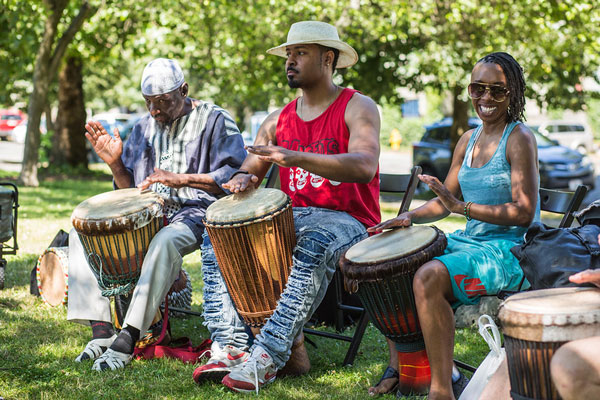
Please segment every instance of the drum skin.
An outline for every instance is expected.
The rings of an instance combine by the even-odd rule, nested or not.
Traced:
[[[36,270],[36,277],[38,289],[42,300],[46,303],[53,307],[63,304],[67,304],[68,296],[68,247],[49,247],[38,259]]]
[[[80,238],[90,266],[96,276],[105,296],[130,292],[139,276],[143,261],[149,245],[154,235],[163,227],[162,198],[153,192],[131,188],[102,193],[80,203],[73,212],[71,219],[74,227]]]
[[[246,193],[231,195],[217,201],[208,207],[205,220],[205,226],[212,243],[220,269],[234,303],[242,319],[251,327],[262,327],[265,321],[274,311],[280,296],[285,286],[292,267],[292,251],[296,243],[292,208],[290,198],[278,189],[257,189]]]
[[[420,266],[443,253],[447,243],[445,235],[437,227],[421,226],[413,226],[406,228],[391,230],[370,237],[354,245],[345,253],[340,262],[346,290],[357,293],[375,326],[387,337],[397,343],[406,343],[402,350],[413,351],[422,348],[422,334],[419,326],[412,284],[414,274]],[[411,344],[416,345],[412,349]]]
[[[498,315],[504,334],[512,397],[519,399],[561,399],[551,379],[550,362],[555,351],[566,342],[600,335],[600,289],[590,288],[569,287],[529,291],[511,296],[501,304]]]

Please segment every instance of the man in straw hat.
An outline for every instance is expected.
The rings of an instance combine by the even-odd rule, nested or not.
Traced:
[[[268,320],[252,344],[229,333],[240,322],[219,274],[215,257],[207,236],[202,249],[205,290],[204,317],[213,341],[212,356],[208,363],[194,370],[194,380],[199,383],[209,380],[221,380],[225,386],[240,392],[254,391],[273,381],[289,359],[295,338],[301,338],[303,326],[322,300],[342,253],[349,247],[367,236],[366,228],[380,222],[378,165],[380,120],[376,105],[371,99],[354,90],[337,86],[332,79],[334,69],[350,67],[357,62],[358,56],[353,48],[340,40],[335,27],[323,22],[305,21],[292,24],[285,43],[266,52],[286,58],[285,69],[289,87],[302,89],[302,95],[281,109],[270,114],[260,128],[254,145],[247,147],[249,154],[235,176],[225,186],[234,193],[257,187],[273,162],[279,166],[282,190],[292,198],[297,244],[293,251],[292,270],[274,313]],[[306,372],[311,367],[302,344],[294,347],[294,354],[301,354],[292,371],[286,366],[285,371],[294,374]]]
[[[151,326],[158,309],[179,273],[183,256],[197,250],[204,230],[202,219],[208,206],[227,191],[222,185],[228,182],[245,157],[242,138],[232,117],[223,109],[210,103],[188,97],[188,85],[179,64],[175,60],[159,58],[150,62],[143,71],[141,89],[149,113],[135,125],[128,139],[124,145],[116,128],[112,137],[99,122],[90,121],[86,126],[86,136],[101,159],[107,163],[113,173],[115,189],[135,187],[152,189],[165,199],[163,213],[169,222],[152,239],[142,265],[141,274],[133,291],[127,313],[124,317],[123,328],[118,336],[114,333],[111,319],[109,298],[102,296],[96,279],[88,265],[80,240],[74,230],[70,234],[68,320],[92,326],[92,339],[75,361],[95,360],[92,370],[121,369],[130,362],[136,342],[149,331],[159,331],[161,320]]]

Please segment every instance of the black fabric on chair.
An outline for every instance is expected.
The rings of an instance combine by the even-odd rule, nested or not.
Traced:
[[[539,189],[540,201],[540,210],[563,215],[562,219],[557,228],[567,228],[572,225],[574,218],[574,213],[578,211],[587,192],[587,186],[581,185],[573,192],[542,188]],[[453,361],[461,368],[475,373],[476,368],[457,360]],[[503,300],[513,294],[518,293],[514,291],[503,291],[498,292],[497,297]],[[524,276],[520,283],[519,287],[523,286]]]

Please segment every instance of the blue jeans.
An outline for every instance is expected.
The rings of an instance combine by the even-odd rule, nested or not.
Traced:
[[[348,214],[343,212],[313,207],[293,208],[297,244],[293,251],[293,261],[292,270],[274,313],[267,321],[255,341],[271,355],[277,368],[282,368],[290,357],[293,340],[321,302],[336,269],[338,261],[343,252],[357,242],[367,237],[366,229],[362,224]],[[242,333],[243,323],[239,317],[227,292],[214,255],[210,241],[205,233],[202,250],[204,289],[204,313],[205,323],[211,334],[211,339],[222,345],[229,344],[242,348],[247,347],[249,338],[244,330],[245,338]],[[240,343],[244,337],[246,342]]]

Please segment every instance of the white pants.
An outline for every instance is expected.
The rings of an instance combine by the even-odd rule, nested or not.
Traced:
[[[192,231],[183,223],[177,222],[168,225],[160,230],[152,239],[142,265],[141,274],[133,292],[128,310],[122,325],[132,326],[138,329],[143,333],[148,329],[159,307],[173,283],[177,279],[182,263],[183,256],[200,248]],[[73,228],[69,235],[68,305],[67,320],[88,325],[90,320],[111,322],[111,315],[109,298],[102,296],[97,280],[88,264],[80,239]]]

